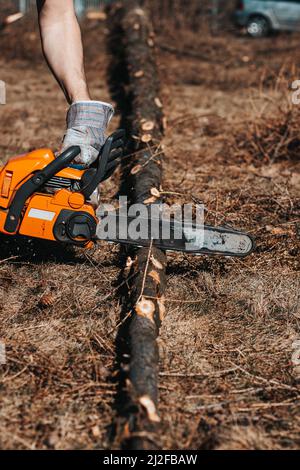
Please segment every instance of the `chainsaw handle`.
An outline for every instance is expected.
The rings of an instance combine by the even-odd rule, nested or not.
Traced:
[[[60,171],[65,168],[80,154],[81,150],[79,146],[72,146],[66,150],[61,154],[55,158],[52,162],[45,167],[41,172],[43,176],[44,182],[56,175]]]
[[[16,192],[10,205],[4,228],[9,233],[15,233],[17,230],[22,212],[27,199],[56,174],[63,169],[68,166],[81,151],[79,146],[72,146],[55,159],[42,170],[35,173],[24,183],[20,187]]]

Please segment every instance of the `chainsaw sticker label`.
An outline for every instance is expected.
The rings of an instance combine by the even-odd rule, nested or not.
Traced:
[[[56,214],[55,212],[31,208],[28,214],[28,217],[34,218],[47,221],[52,221],[54,218]]]
[[[6,103],[6,86],[4,81],[0,80],[0,105],[5,105]]]

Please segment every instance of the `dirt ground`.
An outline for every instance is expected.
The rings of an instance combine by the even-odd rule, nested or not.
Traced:
[[[163,428],[161,438],[163,449],[298,449],[300,445],[300,369],[297,364],[300,336],[300,165],[299,106],[291,105],[291,82],[300,76],[300,35],[282,35],[255,41],[238,34],[211,36],[171,31],[157,38],[165,111],[168,123],[164,145],[166,154],[164,188],[169,202],[205,202],[208,222],[249,230],[257,240],[257,251],[245,260],[170,255],[168,269],[167,311],[160,338],[160,413]],[[69,250],[31,240],[8,240],[1,237],[0,266],[0,339],[6,345],[7,363],[1,367],[0,447],[6,449],[99,449],[119,448],[119,434],[115,432],[117,381],[115,341],[121,310],[118,288],[121,265],[119,248],[101,244],[91,251]],[[13,155],[46,146],[57,149],[63,134],[66,104],[42,59],[37,31],[32,19],[23,19],[0,32],[0,77],[7,85],[7,104],[0,108],[0,157],[2,161]],[[106,78],[109,56],[105,52],[107,31],[104,22],[89,21],[83,24],[88,78],[94,99],[110,100]],[[115,195],[120,180],[117,175],[104,186],[103,199],[109,199]],[[119,118],[116,114],[110,129],[117,127]],[[174,54],[175,45],[182,52]]]

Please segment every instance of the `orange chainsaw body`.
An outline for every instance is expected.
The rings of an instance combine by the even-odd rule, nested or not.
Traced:
[[[43,170],[49,163],[55,159],[53,152],[49,149],[40,149],[27,154],[11,158],[5,166],[0,169],[0,232],[9,235],[18,233],[30,237],[35,237],[50,240],[56,240],[53,231],[53,227],[62,209],[77,211],[84,211],[88,213],[96,219],[94,210],[91,204],[86,204],[84,196],[79,192],[72,192],[67,189],[59,189],[52,194],[41,192],[34,193],[26,202],[22,219],[17,229],[14,233],[9,233],[5,230],[4,226],[8,212],[7,210],[18,188],[33,174],[39,170]],[[80,170],[72,168],[65,168],[57,173],[55,177],[68,179],[74,181],[80,181],[84,170]]]
[[[75,244],[82,246],[88,246],[95,235],[98,221],[90,197],[101,182],[108,178],[119,163],[123,150],[124,131],[120,130],[112,134],[105,143],[93,168],[81,169],[72,163],[81,150],[77,145],[72,147],[56,158],[52,151],[46,148],[11,158],[0,170],[0,233],[8,235],[19,235]]]

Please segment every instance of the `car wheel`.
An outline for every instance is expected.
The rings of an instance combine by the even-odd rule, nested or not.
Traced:
[[[258,15],[250,18],[247,25],[247,33],[252,37],[256,38],[260,38],[266,36],[270,33],[270,26],[268,21],[265,17]]]

